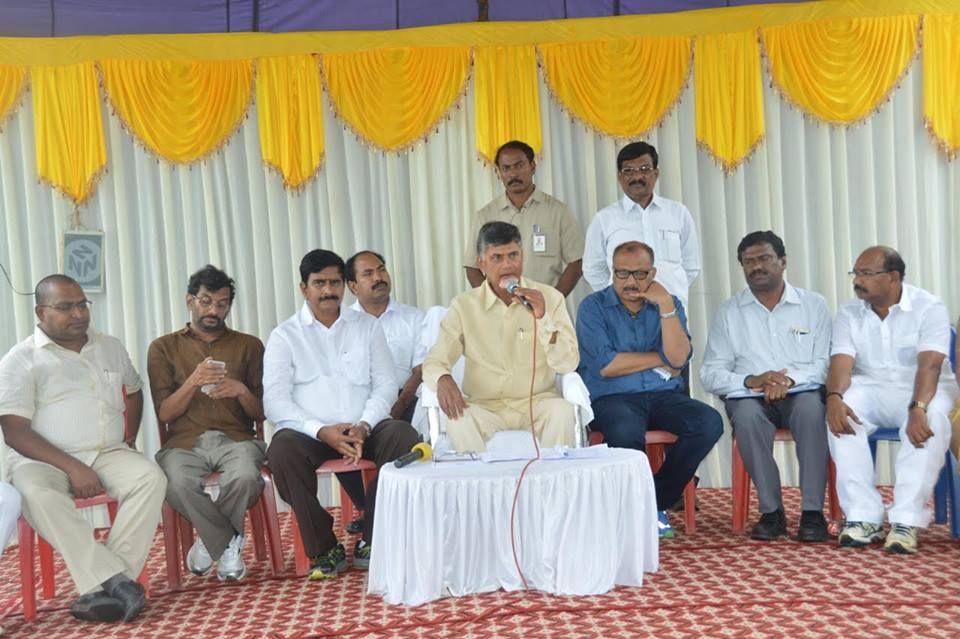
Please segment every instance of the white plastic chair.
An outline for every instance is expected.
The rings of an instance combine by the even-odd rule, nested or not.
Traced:
[[[585,426],[593,420],[593,413],[590,403],[588,390],[578,373],[557,374],[557,388],[563,398],[569,402],[574,413],[574,447],[582,447],[588,444]],[[432,447],[441,452],[450,448],[446,436],[446,417],[440,409],[437,394],[422,383],[417,411],[423,410],[426,418],[427,433]],[[440,323],[447,312],[447,307],[436,306],[428,309],[421,334],[421,339],[431,346],[437,341]],[[461,389],[464,373],[464,358],[460,357],[450,373]],[[502,431],[495,434],[488,443],[488,448],[497,448],[497,440],[509,438],[512,433],[508,431]],[[414,423],[418,421],[418,416],[415,412]]]

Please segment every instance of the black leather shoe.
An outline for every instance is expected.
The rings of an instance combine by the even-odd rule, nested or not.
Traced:
[[[801,515],[798,529],[797,540],[805,542],[822,542],[828,540],[828,526],[825,518],[821,511],[803,511]]]
[[[101,622],[115,622],[121,620],[124,616],[125,608],[122,602],[108,595],[103,590],[83,595],[76,600],[70,607],[70,614],[76,618],[84,621]]]
[[[787,536],[787,529],[785,515],[782,508],[770,513],[763,513],[751,532],[751,538],[756,540],[771,541],[783,536]]]
[[[347,525],[345,530],[349,534],[360,534],[363,530],[364,520],[362,517],[353,520]]]
[[[145,607],[146,603],[145,591],[142,585],[135,581],[127,579],[113,586],[109,594],[113,598],[119,601],[123,607],[123,613],[122,617],[123,621],[127,622],[131,621],[139,615]]]

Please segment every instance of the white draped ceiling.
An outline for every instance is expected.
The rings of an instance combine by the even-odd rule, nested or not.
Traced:
[[[407,153],[387,154],[365,147],[325,107],[326,161],[318,177],[297,194],[283,190],[281,179],[262,165],[253,112],[223,151],[192,167],[172,166],[141,148],[104,107],[110,163],[93,198],[80,210],[82,226],[106,232],[106,292],[93,295],[95,327],[122,339],[142,374],[149,341],[185,323],[184,289],[189,274],[210,261],[237,279],[239,290],[231,320],[234,327],[266,339],[273,327],[299,306],[297,264],[307,250],[324,246],[345,256],[365,247],[385,253],[398,300],[423,307],[445,303],[467,287],[459,261],[471,213],[501,190],[494,172],[475,158],[473,97],[469,94],[430,140]],[[833,309],[852,294],[847,273],[860,250],[875,243],[892,244],[905,256],[908,280],[943,297],[954,314],[960,309],[960,260],[952,249],[960,237],[960,163],[950,163],[930,143],[921,125],[922,87],[917,63],[890,100],[863,125],[837,129],[809,120],[766,87],[766,139],[745,166],[728,176],[696,145],[692,89],[688,87],[675,111],[647,138],[660,150],[660,193],[688,204],[700,231],[705,267],[691,292],[690,329],[699,355],[713,310],[745,284],[734,254],[738,240],[749,231],[772,228],[786,240],[790,282],[823,293]],[[28,99],[0,132],[0,258],[20,290],[29,292],[40,277],[60,270],[60,235],[72,224],[73,206],[36,179],[32,112]],[[544,144],[536,184],[567,202],[585,227],[598,209],[619,197],[614,159],[621,142],[599,135],[570,119],[540,85]],[[33,330],[33,302],[0,282],[0,350],[4,351]],[[729,485],[730,441],[728,434],[701,467],[702,485]],[[151,454],[158,446],[155,418],[146,410],[141,445]],[[795,460],[778,453],[787,480],[795,479]],[[888,452],[880,459],[882,479],[891,459]],[[582,282],[573,296],[576,303],[587,290]]]

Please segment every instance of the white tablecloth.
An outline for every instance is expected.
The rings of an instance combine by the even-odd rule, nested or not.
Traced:
[[[449,595],[520,589],[524,587],[515,567],[510,540],[510,516],[517,480],[525,461],[492,463],[474,462],[419,463],[399,470],[389,463],[380,470],[368,593],[378,594],[391,604],[417,605]],[[547,592],[568,595],[602,594],[617,585],[640,586],[644,573],[658,570],[657,512],[652,476],[646,456],[637,450],[612,449],[609,457],[595,459],[536,461],[527,472],[521,487],[515,522],[518,558],[529,587]]]

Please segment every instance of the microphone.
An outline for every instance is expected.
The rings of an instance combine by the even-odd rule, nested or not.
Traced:
[[[411,464],[416,461],[420,460],[424,461],[429,460],[432,456],[432,449],[429,443],[421,442],[412,447],[410,452],[403,455],[395,460],[394,464],[396,468],[401,468]]]
[[[516,294],[516,291],[519,287],[519,281],[514,278],[510,278],[505,283],[503,287],[510,295],[517,295],[523,306],[525,306],[528,310],[533,311],[531,303],[521,295]]]

